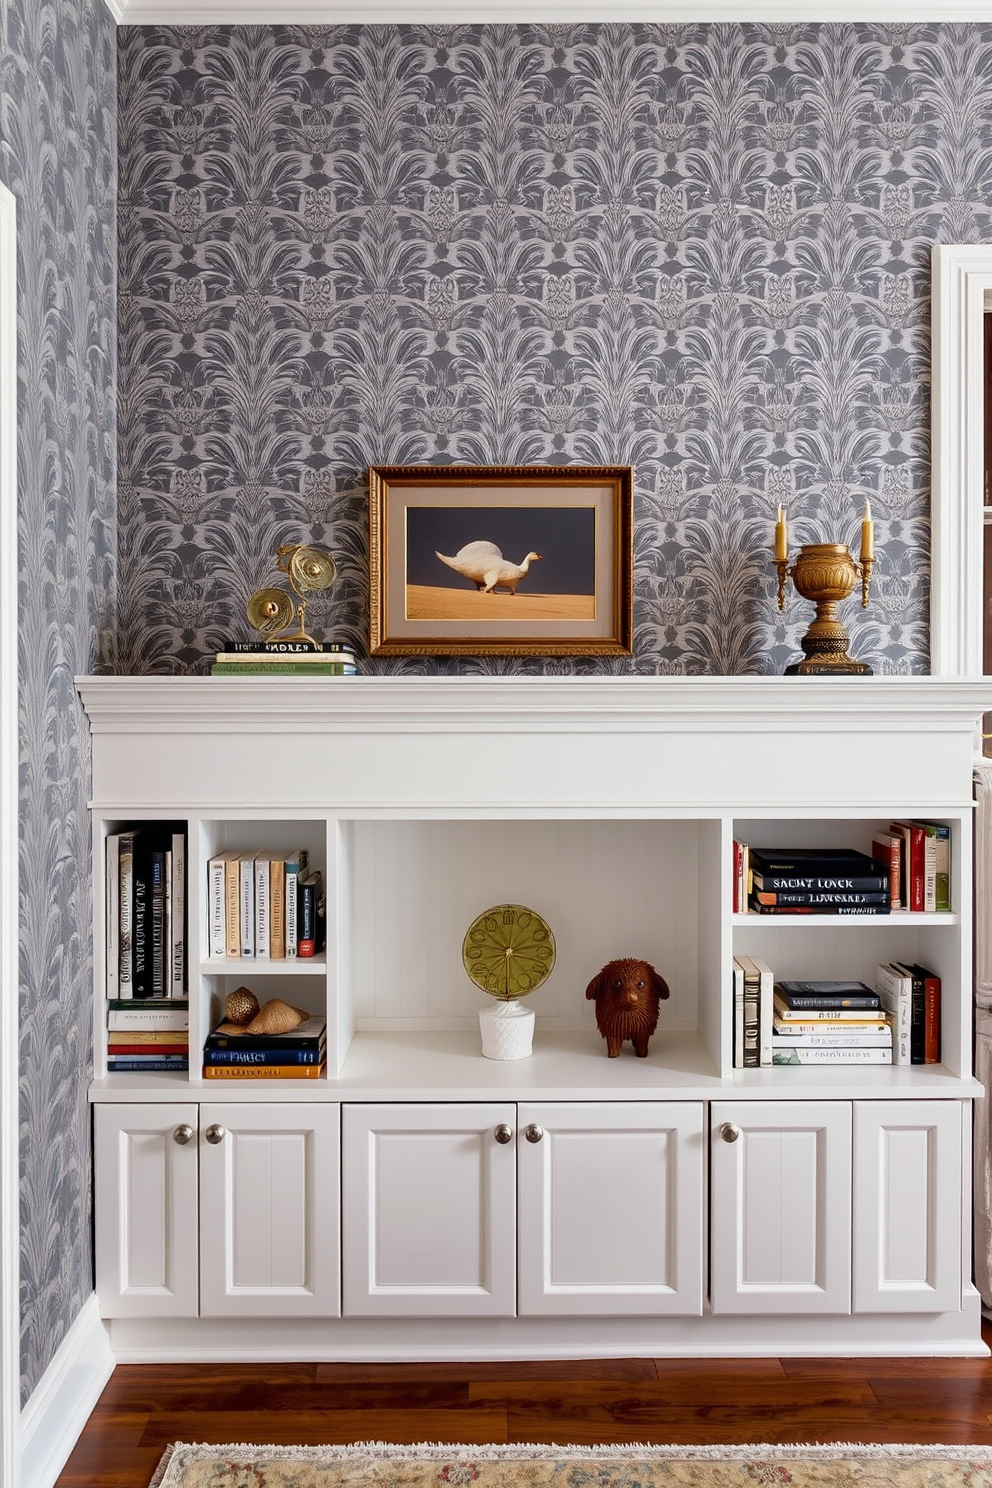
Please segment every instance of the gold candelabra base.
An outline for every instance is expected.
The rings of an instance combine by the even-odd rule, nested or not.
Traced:
[[[816,614],[800,644],[805,659],[785,667],[785,675],[872,675],[872,668],[848,656],[849,637],[837,610],[838,604],[849,596],[860,582],[862,591],[862,607],[867,609],[870,578],[874,560],[870,557],[855,561],[846,545],[821,543],[802,546],[796,563],[790,567],[787,557],[775,560],[779,576],[778,607],[783,610],[786,579],[791,576],[798,592],[816,605]]]

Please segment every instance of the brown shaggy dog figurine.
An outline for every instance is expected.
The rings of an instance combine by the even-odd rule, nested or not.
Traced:
[[[595,1000],[597,1027],[607,1042],[608,1058],[618,1057],[624,1040],[632,1040],[637,1057],[647,1057],[649,1040],[657,1026],[660,1000],[670,998],[669,986],[648,962],[624,957],[607,963],[586,988],[586,998]]]

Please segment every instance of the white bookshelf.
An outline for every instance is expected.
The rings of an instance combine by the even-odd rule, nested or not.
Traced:
[[[80,678],[78,685],[92,727],[96,975],[94,1103],[126,1113],[147,1107],[230,1113],[231,1128],[253,1111],[346,1112],[356,1106],[424,1113],[502,1101],[507,1109],[601,1109],[613,1102],[696,1113],[709,1143],[720,1140],[713,1115],[731,1102],[759,1153],[770,1107],[794,1125],[821,1106],[860,1132],[875,1114],[955,1132],[959,1163],[966,1161],[971,1100],[981,1093],[971,1069],[971,769],[974,722],[988,704],[980,683],[936,678],[817,679],[453,678],[233,679]],[[188,822],[191,1068],[188,1075],[107,1075],[105,1065],[102,838],[121,823],[159,818]],[[942,977],[942,1064],[912,1067],[734,1070],[732,1060],[732,959],[735,951],[762,956],[780,977],[873,977],[878,960],[926,961]],[[732,904],[732,843],[869,847],[874,830],[907,815],[948,822],[952,839],[952,913],[851,918],[734,914]],[[307,849],[327,886],[327,952],[310,961],[226,961],[207,954],[205,865],[221,849]],[[460,962],[464,928],[490,903],[529,903],[551,923],[559,953],[553,975],[529,1001],[538,1015],[533,1057],[503,1064],[481,1058],[477,1016],[487,999],[470,984]],[[225,993],[240,985],[328,1016],[328,1075],[317,1082],[203,1082],[196,1050],[219,1016]],[[647,1059],[608,1059],[584,988],[605,961],[628,954],[651,960],[672,988]],[[963,1262],[970,1207],[964,1187],[953,1220],[958,1281],[942,1279],[940,1296],[957,1287],[959,1320],[928,1327],[936,1351],[979,1350],[976,1302]],[[826,1351],[905,1345],[901,1324],[858,1321]],[[379,1303],[355,1298],[345,1257],[343,1311],[374,1312]],[[730,1332],[701,1316],[714,1350],[730,1349]],[[896,1142],[900,1160],[929,1161],[904,1133]],[[587,1349],[607,1348],[601,1320],[585,1334]],[[899,1223],[929,1225],[933,1216],[906,1212]],[[329,1350],[363,1347],[339,1332]],[[535,1348],[564,1348],[553,1329]],[[906,1313],[917,1304],[896,1288]]]

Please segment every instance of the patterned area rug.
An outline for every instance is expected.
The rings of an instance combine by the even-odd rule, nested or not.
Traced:
[[[233,1445],[193,1445],[175,1443],[164,1456],[149,1488],[659,1488],[837,1488],[992,1488],[992,1448],[963,1446],[787,1446],[699,1447],[649,1446],[612,1447],[390,1445],[381,1443],[308,1447]]]

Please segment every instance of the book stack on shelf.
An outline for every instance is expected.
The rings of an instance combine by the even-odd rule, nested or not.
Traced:
[[[852,849],[809,848],[758,849],[750,847],[747,852],[747,908],[749,912],[767,915],[822,915],[863,916],[888,915],[892,908],[889,864]]]
[[[325,904],[321,871],[309,869],[309,851],[300,848],[290,853],[257,849],[247,851],[229,850],[214,855],[208,863],[208,946],[210,956],[228,959],[285,959],[313,957],[324,948]]]
[[[112,1000],[185,998],[187,989],[186,905],[186,832],[184,824],[150,823],[110,833],[106,840],[105,902],[106,994]]]
[[[947,824],[916,820],[890,823],[887,832],[876,833],[872,845],[873,856],[887,862],[890,868],[892,908],[906,908],[915,913],[949,912],[951,908],[950,879],[950,829]]]
[[[776,1065],[837,1065],[854,1064],[889,1065],[893,1063],[893,1026],[879,993],[861,981],[802,981],[782,980],[774,985],[771,1064]]]
[[[130,999],[108,1000],[108,1071],[134,1073],[188,1071],[188,1000],[184,998]]]
[[[351,676],[357,674],[357,656],[351,648],[341,643],[288,640],[267,642],[228,642],[216,656],[211,668],[211,675],[271,676],[275,675],[312,676]]]
[[[203,1053],[203,1077],[208,1079],[313,1079],[322,1077],[326,1063],[326,1018],[313,1015],[285,1033],[251,1033],[223,1024],[206,1038]]]
[[[733,911],[767,914],[883,915],[899,909],[921,914],[951,911],[951,833],[948,824],[925,821],[890,822],[888,829],[873,832],[870,855],[853,849],[809,848],[756,849],[735,838],[733,845]]]
[[[941,978],[932,971],[920,965],[891,962],[877,965],[876,988],[892,1022],[894,1054],[893,1064],[940,1064]]]

